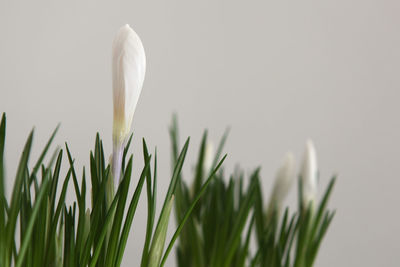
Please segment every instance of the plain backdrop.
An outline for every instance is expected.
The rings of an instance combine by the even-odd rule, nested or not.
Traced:
[[[217,143],[227,126],[232,127],[226,150],[229,155],[225,167],[230,173],[238,162],[247,173],[261,164],[265,195],[269,193],[274,174],[286,151],[292,150],[300,163],[306,139],[311,137],[316,144],[321,175],[321,191],[334,173],[340,174],[330,205],[337,213],[320,251],[316,266],[332,267],[343,266],[399,266],[399,211],[400,87],[400,2],[376,0],[300,1],[252,1],[217,0],[187,1],[12,1],[0,0],[0,112],[7,112],[8,121],[6,155],[9,193],[18,159],[29,131],[35,126],[34,160],[57,123],[62,122],[56,143],[62,147],[68,141],[79,168],[87,164],[97,130],[103,136],[107,153],[111,152],[112,106],[111,75],[111,46],[114,35],[120,26],[129,23],[141,37],[147,54],[147,72],[144,86],[134,118],[134,136],[135,180],[142,166],[141,138],[145,137],[151,148],[157,147],[159,154],[159,204],[165,192],[170,176],[170,160],[168,128],[173,112],[178,114],[182,140],[191,135],[191,145],[184,171],[187,179],[191,171],[203,129],[208,128],[211,141]],[[139,266],[145,227],[146,208],[144,192],[126,249],[123,266]],[[295,206],[296,192],[293,188],[286,203]],[[174,266],[175,258],[171,255],[167,266]]]

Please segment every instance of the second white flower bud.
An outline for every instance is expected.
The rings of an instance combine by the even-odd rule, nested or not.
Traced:
[[[268,212],[272,212],[275,210],[280,211],[284,201],[293,183],[295,176],[295,161],[293,153],[288,152],[285,157],[282,166],[278,169],[275,180],[270,200],[269,208]]]
[[[302,199],[304,207],[308,207],[311,203],[312,208],[314,207],[316,199],[317,191],[317,178],[318,174],[317,159],[315,147],[312,141],[308,140],[306,143],[306,148],[301,169],[301,174],[302,189],[303,199]]]

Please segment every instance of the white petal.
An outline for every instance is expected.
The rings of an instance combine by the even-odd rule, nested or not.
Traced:
[[[214,158],[214,147],[212,142],[208,141],[206,144],[205,149],[204,161],[203,166],[204,166],[203,171],[204,171],[204,175],[207,176],[211,170]]]
[[[278,169],[271,197],[271,203],[274,207],[279,208],[282,206],[284,200],[289,192],[294,180],[295,174],[295,161],[293,153],[288,152],[285,156],[282,166]]]
[[[314,203],[316,199],[317,189],[317,160],[316,151],[313,142],[309,139],[306,144],[306,149],[303,161],[301,172],[302,185],[303,191],[303,205],[308,206],[312,202]]]
[[[144,49],[141,41],[138,35],[127,25],[120,28],[113,42],[112,61],[112,72],[113,94],[114,116],[113,138],[114,142],[124,142],[129,133],[133,116],[142,88],[144,80],[146,67],[146,59]]]

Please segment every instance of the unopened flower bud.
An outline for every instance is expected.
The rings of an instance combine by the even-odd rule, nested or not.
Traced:
[[[133,117],[142,88],[145,76],[146,64],[146,59],[144,49],[141,41],[139,37],[128,25],[121,27],[116,36],[113,43],[112,54],[112,75],[113,97],[113,164],[112,168],[115,181],[119,181],[123,149],[125,143],[130,131]]]
[[[317,190],[317,158],[315,148],[313,142],[309,139],[306,144],[306,148],[301,170],[302,188],[303,199],[302,199],[304,208],[310,205],[313,207],[315,205]]]

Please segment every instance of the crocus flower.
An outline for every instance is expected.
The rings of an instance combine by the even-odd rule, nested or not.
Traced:
[[[301,170],[301,176],[303,196],[303,207],[307,207],[311,204],[312,209],[315,205],[317,190],[317,158],[315,148],[313,143],[310,139],[306,143],[306,148]]]
[[[206,144],[205,149],[204,159],[203,166],[203,174],[207,176],[211,171],[212,166],[214,158],[214,146],[212,142],[208,141]]]
[[[277,211],[279,212],[283,204],[283,202],[289,192],[294,180],[295,174],[295,161],[293,153],[288,152],[285,156],[282,166],[277,171],[275,180],[270,200],[268,211],[269,214],[272,214],[273,211]]]
[[[146,59],[144,49],[141,41],[139,37],[128,24],[120,28],[113,42],[112,55],[112,75],[113,97],[113,157],[112,168],[115,181],[119,181],[123,149],[130,132],[132,120],[135,110],[142,88],[145,75],[146,63]]]

